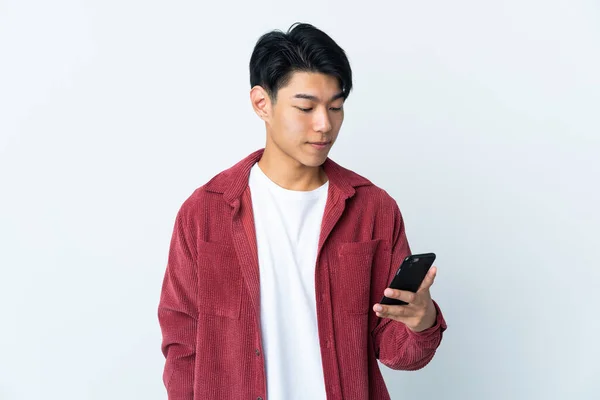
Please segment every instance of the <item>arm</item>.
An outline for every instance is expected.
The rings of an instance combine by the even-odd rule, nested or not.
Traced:
[[[166,359],[163,376],[163,381],[167,391],[169,400],[193,400],[194,373],[196,346],[197,308],[196,300],[197,289],[196,260],[197,256],[195,247],[194,232],[184,220],[181,209],[177,216],[171,241],[166,271],[163,282],[158,311],[158,316],[163,338],[161,349]]]
[[[416,370],[428,365],[441,341],[443,333],[447,326],[438,305],[429,296],[428,301],[428,315],[424,315],[423,321],[427,321],[427,328],[419,331],[409,328],[405,323],[389,318],[380,318],[372,333],[373,343],[377,358],[385,365],[393,369],[404,370]],[[391,264],[387,272],[387,279],[385,285],[390,283],[398,267],[406,256],[411,254],[405,233],[404,224],[400,211],[396,203],[394,201],[394,231],[393,235]],[[430,291],[427,287],[427,297]],[[390,306],[394,307],[406,307],[404,306]],[[401,298],[406,301],[411,299]]]

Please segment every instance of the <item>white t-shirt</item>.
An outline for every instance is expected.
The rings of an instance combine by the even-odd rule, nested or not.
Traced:
[[[269,179],[256,163],[251,170],[249,179],[256,231],[260,277],[261,328],[266,369],[267,398],[274,400],[282,399],[291,400],[298,399],[325,400],[326,396],[323,371],[317,325],[315,283],[315,269],[319,237],[326,202],[329,182],[312,191],[295,191],[282,188]]]

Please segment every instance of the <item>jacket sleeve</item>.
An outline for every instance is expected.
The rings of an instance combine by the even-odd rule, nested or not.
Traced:
[[[432,359],[438,346],[441,342],[443,333],[447,327],[438,304],[434,301],[437,314],[435,325],[421,332],[414,332],[402,323],[394,320],[378,318],[378,322],[372,332],[373,344],[377,357],[382,363],[390,368],[398,370],[417,370],[426,366]],[[403,259],[411,253],[405,232],[403,218],[395,201],[394,203],[394,228],[392,241],[392,257],[387,273],[386,287],[391,281]]]
[[[177,216],[171,240],[166,271],[163,282],[158,309],[158,317],[162,335],[162,351],[166,359],[163,375],[163,381],[167,391],[169,400],[193,400],[194,374],[196,347],[195,341],[197,322],[197,287],[195,233],[185,220],[181,209]]]

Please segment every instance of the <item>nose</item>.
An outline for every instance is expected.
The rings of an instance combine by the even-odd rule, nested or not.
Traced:
[[[332,129],[331,120],[328,113],[328,109],[322,109],[314,114],[314,125],[313,129],[317,132],[321,132],[325,133],[330,131]]]

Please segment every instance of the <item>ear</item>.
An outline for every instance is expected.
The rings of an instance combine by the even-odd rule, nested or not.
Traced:
[[[250,92],[250,97],[253,108],[255,112],[263,121],[267,122],[270,117],[272,108],[271,100],[268,94],[265,89],[258,85],[252,88]]]

